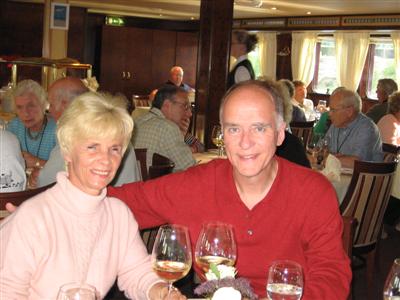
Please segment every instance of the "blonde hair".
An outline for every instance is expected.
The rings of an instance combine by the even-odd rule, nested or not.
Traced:
[[[44,114],[48,106],[47,98],[47,94],[46,92],[40,84],[33,80],[27,79],[29,80],[23,80],[18,83],[12,94],[12,104],[14,112],[16,108],[15,102],[15,98],[21,96],[29,94],[33,94],[37,99],[42,112]]]
[[[130,140],[133,128],[133,120],[126,111],[125,104],[119,99],[109,95],[92,92],[87,92],[75,98],[75,99],[64,112],[58,122],[57,129],[57,136],[61,150],[65,154],[69,154],[73,146],[78,142],[82,140],[95,137],[102,139],[110,138],[111,139],[122,138],[123,142],[123,152],[125,151]]]

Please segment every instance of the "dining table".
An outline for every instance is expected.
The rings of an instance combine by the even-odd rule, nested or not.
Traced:
[[[193,156],[198,164],[202,164],[207,163],[212,160],[220,158],[226,158],[226,155],[218,156],[218,150],[216,149],[210,149],[204,152],[193,153]]]

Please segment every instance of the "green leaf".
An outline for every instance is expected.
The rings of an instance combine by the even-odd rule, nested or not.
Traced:
[[[216,264],[212,263],[210,263],[210,268],[212,272],[216,275],[219,280],[220,278],[220,273],[218,269]]]

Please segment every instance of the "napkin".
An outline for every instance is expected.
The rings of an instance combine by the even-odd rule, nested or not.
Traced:
[[[331,181],[335,181],[340,182],[341,167],[341,163],[340,160],[330,153],[327,158],[325,164],[325,168],[320,172],[324,175]]]

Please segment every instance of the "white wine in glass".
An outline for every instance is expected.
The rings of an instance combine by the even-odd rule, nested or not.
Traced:
[[[101,298],[97,297],[97,293],[96,288],[88,284],[84,283],[80,283],[74,282],[76,283],[70,283],[62,285],[59,290],[57,297],[57,300],[96,300]]]
[[[383,294],[384,300],[400,300],[400,258],[396,258],[394,262],[390,271],[388,275],[384,286],[384,290]]]
[[[223,133],[220,125],[214,125],[212,131],[212,141],[215,146],[217,146],[218,150],[218,156],[222,156],[223,154],[224,141],[223,140]]]
[[[302,267],[297,263],[292,261],[286,260],[274,261],[269,269],[267,284],[267,293],[268,299],[273,300],[298,300],[301,298],[303,290],[303,282]]]
[[[203,226],[197,241],[195,251],[195,257],[196,263],[205,274],[208,271],[212,262],[216,265],[221,264],[231,266],[235,265],[236,260],[236,244],[233,232],[233,229],[231,225],[222,223],[215,222],[203,225]]]
[[[187,275],[191,267],[192,261],[191,248],[188,230],[186,227],[179,225],[164,225],[159,228],[153,248],[151,259],[154,270],[158,276],[168,282],[169,286],[168,293],[171,291],[173,282],[177,281]]]

